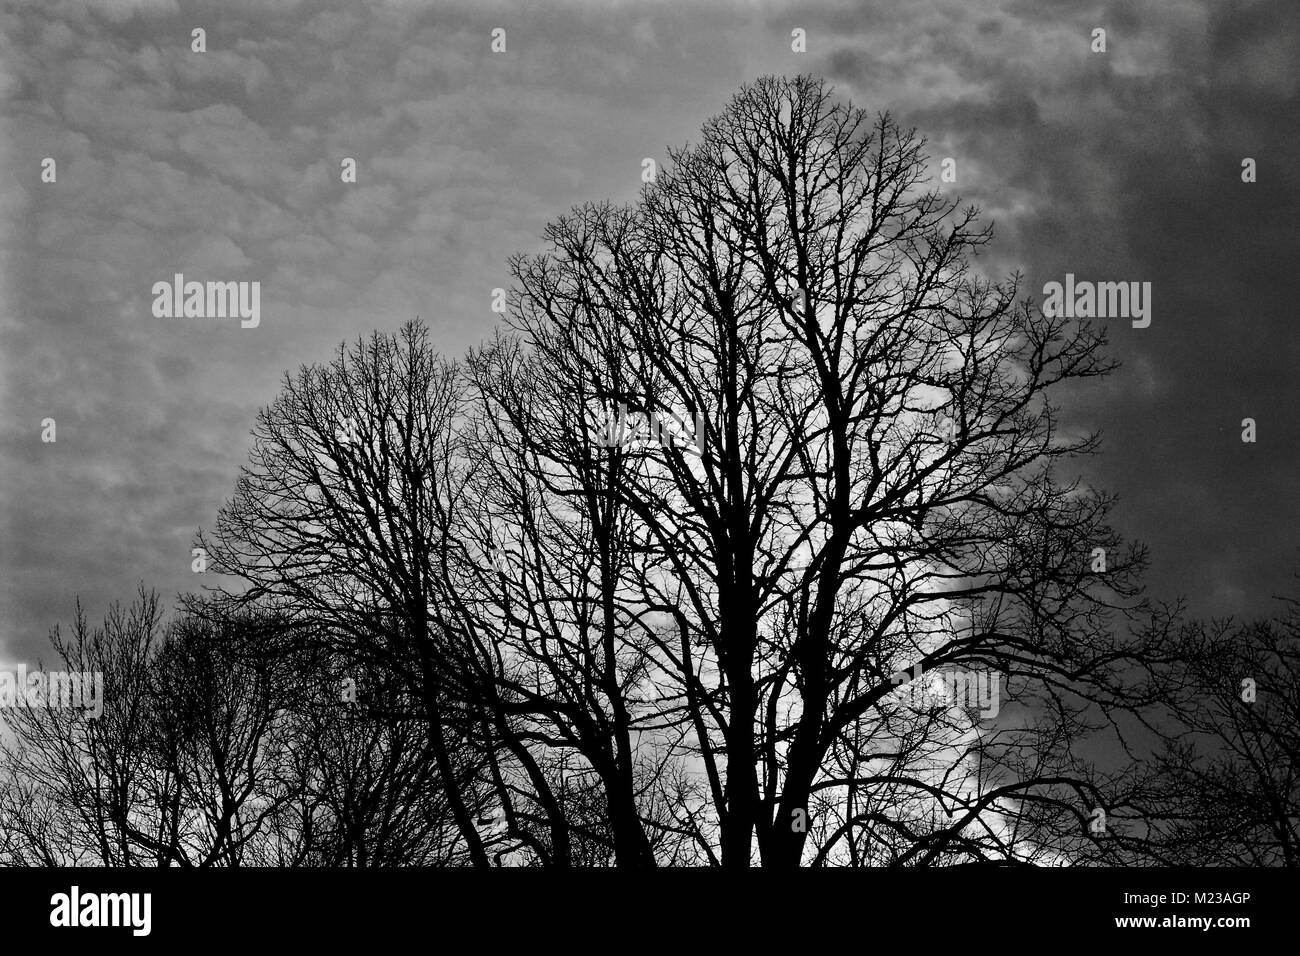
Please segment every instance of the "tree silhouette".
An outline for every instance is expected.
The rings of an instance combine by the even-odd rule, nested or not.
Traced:
[[[398,677],[422,709],[431,754],[466,854],[477,865],[488,865],[487,849],[474,821],[487,797],[478,791],[474,752],[464,743],[480,731],[481,671],[492,663],[443,616],[441,596],[456,587],[458,542],[449,533],[465,478],[454,425],[460,404],[458,373],[429,350],[426,329],[412,322],[395,337],[375,336],[349,350],[342,347],[330,366],[305,368],[286,381],[279,399],[260,413],[249,464],[241,473],[234,498],[221,510],[214,535],[199,538],[213,558],[213,570],[239,575],[248,587],[221,596],[234,604],[271,598],[330,637],[344,658],[374,667],[377,674]]]
[[[1017,302],[1015,279],[1000,284],[976,276],[969,259],[989,237],[973,211],[922,188],[927,164],[917,137],[834,99],[819,79],[763,79],[743,91],[629,208],[589,205],[547,227],[550,253],[513,261],[517,282],[509,323],[537,366],[508,421],[534,431],[524,463],[561,498],[594,527],[597,507],[617,519],[633,555],[612,599],[641,632],[633,642],[650,660],[641,667],[664,696],[656,706],[682,740],[669,745],[700,768],[704,801],[677,814],[712,860],[712,825],[722,865],[774,864],[838,860],[906,863],[1010,852],[999,836],[1031,790],[1074,783],[1062,773],[1068,743],[1091,699],[1110,697],[1119,665],[1150,650],[1112,624],[1113,607],[1134,595],[1142,551],[1122,545],[1105,521],[1112,499],[1056,475],[1061,461],[1096,450],[1096,436],[1066,433],[1048,396],[1064,383],[1110,372],[1102,333]],[[1038,711],[1035,723],[986,734],[951,716],[900,711],[893,674],[945,667],[991,669]],[[608,447],[597,439],[599,415],[615,407],[707,421],[701,455],[681,441],[654,447]],[[598,466],[574,477],[574,449],[585,442]],[[1018,757],[1033,746],[1044,758],[1029,768]]]
[[[590,203],[548,225],[546,252],[513,258],[508,326],[459,365],[438,355],[422,322],[340,347],[331,363],[299,369],[258,417],[248,463],[203,545],[226,585],[190,602],[167,650],[146,658],[163,683],[140,698],[176,715],[119,731],[121,752],[144,746],[158,763],[148,829],[117,810],[112,835],[160,862],[272,859],[298,864],[861,866],[1110,861],[1205,838],[1163,823],[1187,803],[1171,756],[1161,781],[1086,758],[1090,736],[1159,703],[1191,725],[1207,718],[1174,692],[1195,682],[1172,665],[1208,661],[1171,616],[1139,600],[1144,553],[1109,526],[1113,497],[1081,484],[1071,462],[1098,450],[1098,437],[1063,424],[1055,401],[1069,387],[1111,372],[1104,335],[1085,321],[1049,316],[1018,294],[1018,276],[990,280],[974,264],[990,233],[977,212],[929,188],[924,144],[914,133],[838,100],[821,80],[765,78],[745,87],[628,207]],[[27,855],[43,854],[42,832],[69,819],[66,799],[56,818],[21,813]],[[197,844],[149,836],[176,827],[176,796],[202,820]],[[344,679],[367,689],[358,704],[321,704]],[[1258,806],[1278,802],[1275,784],[1258,790]]]
[[[1143,864],[1199,866],[1300,866],[1300,790],[1295,771],[1300,748],[1300,601],[1286,597],[1281,613],[1271,619],[1240,623],[1229,621],[1191,622],[1181,629],[1178,649],[1169,664],[1152,670],[1150,686],[1158,704],[1151,722],[1163,742],[1154,753],[1143,755],[1144,778],[1134,790],[1128,814],[1134,818],[1133,837],[1125,847],[1128,861]]]
[[[1031,854],[1051,828],[1084,820],[1099,783],[1069,752],[1097,704],[1121,704],[1118,671],[1152,654],[1152,630],[1132,631],[1115,611],[1136,595],[1142,556],[1105,523],[1112,499],[1058,474],[1063,460],[1095,451],[1096,436],[1062,430],[1049,392],[1111,371],[1101,332],[1016,300],[1016,282],[981,278],[970,261],[989,236],[976,213],[924,188],[927,163],[916,135],[836,100],[818,79],[764,79],[744,90],[629,208],[589,205],[547,227],[548,254],[515,258],[510,331],[471,356],[463,372],[435,355],[419,323],[340,352],[330,367],[303,369],[260,418],[250,462],[208,545],[218,569],[244,578],[243,600],[273,597],[347,641],[345,654],[402,677],[425,711],[432,750],[469,862],[490,862],[477,818],[501,818],[493,846],[552,866],[570,864],[575,827],[557,771],[574,760],[602,795],[612,856],[622,865],[650,865],[660,856],[726,865],[823,863],[922,863]],[[899,700],[899,671],[915,676],[995,674],[1031,720],[981,727],[953,700],[916,709]],[[612,413],[655,422],[646,436],[610,426]]]
[[[205,866],[373,866],[456,862],[455,827],[428,746],[428,731],[419,711],[402,693],[369,680],[354,702],[344,699],[346,664],[269,608],[245,605],[230,613],[213,603],[190,597],[186,610],[164,625],[155,593],[143,591],[128,608],[113,607],[102,626],[92,628],[79,608],[68,639],[54,631],[54,649],[67,668],[104,674],[105,702],[101,716],[89,720],[80,710],[23,706],[4,714],[13,740],[5,745],[0,797],[0,862],[18,865]]]

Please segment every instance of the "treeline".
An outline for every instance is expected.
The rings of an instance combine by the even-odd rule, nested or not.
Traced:
[[[916,134],[836,100],[819,79],[764,79],[743,90],[628,208],[589,204],[547,227],[547,253],[515,259],[506,330],[458,363],[439,355],[419,322],[342,347],[331,363],[300,368],[259,416],[234,494],[198,541],[221,585],[186,599],[168,624],[149,594],[92,629],[78,616],[63,658],[107,675],[101,719],[32,708],[13,715],[0,808],[0,852],[7,861],[179,865],[941,865],[954,863],[1291,862],[1294,854],[1295,616],[1251,627],[1191,623],[1140,596],[1145,554],[1108,525],[1113,499],[1064,473],[1070,459],[1097,451],[1097,436],[1062,427],[1054,399],[1063,385],[1108,374],[1104,332],[1019,299],[1016,281],[980,278],[970,261],[990,236],[977,214],[925,187],[927,160]],[[996,674],[997,714],[939,692],[931,678]],[[649,436],[610,426],[610,415],[660,424]],[[902,672],[927,683],[921,695],[899,693]]]
[[[225,612],[209,601],[193,599],[166,623],[156,594],[141,590],[135,601],[91,627],[79,607],[68,639],[52,635],[59,663],[70,670],[106,674],[112,704],[98,720],[76,711],[23,706],[3,713],[9,737],[0,747],[0,866],[452,866],[470,863],[433,756],[411,666],[390,671],[352,658],[338,641],[269,610]],[[1040,825],[1026,844],[1007,838],[1005,853],[949,853],[950,858],[1080,864],[1296,866],[1295,762],[1300,716],[1300,612],[1288,601],[1282,617],[1248,624],[1194,623],[1179,628],[1178,659],[1150,668],[1141,707],[1132,707],[1154,734],[1124,752],[1139,769],[1102,778],[1094,770],[1077,778],[1081,794],[1095,784],[1096,808],[1066,800],[1051,808],[1062,828],[1052,840]],[[567,836],[568,861],[555,860],[543,817],[500,800],[505,782],[488,736],[452,716],[451,778],[494,864],[609,866],[617,862],[604,794],[580,757],[539,743],[537,750]],[[650,832],[652,862],[699,866],[709,859],[674,821],[673,776],[650,781],[637,813]],[[933,712],[907,714],[909,720],[935,720],[948,702],[936,701]],[[1087,748],[1090,738],[1082,734],[1062,746]],[[506,800],[517,801],[525,791],[506,788]],[[444,713],[460,713],[449,698]],[[860,865],[898,861],[862,859]]]
[[[128,607],[115,606],[101,624],[92,626],[79,609],[69,636],[53,635],[60,662],[71,669],[105,674],[109,704],[97,720],[78,710],[25,705],[3,714],[13,738],[3,745],[4,767],[0,774],[0,863],[9,865],[202,866],[339,866],[444,865],[456,861],[442,781],[429,759],[426,730],[406,692],[379,674],[369,675],[361,692],[344,659],[273,611],[220,613],[201,600],[165,623],[156,593],[142,591]]]

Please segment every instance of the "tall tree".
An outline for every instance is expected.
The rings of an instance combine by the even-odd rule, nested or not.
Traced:
[[[1110,781],[1076,755],[1072,743],[1125,704],[1124,669],[1166,655],[1167,630],[1133,624],[1143,555],[1108,526],[1112,498],[1063,473],[1067,460],[1096,451],[1097,436],[1063,428],[1053,399],[1066,385],[1110,372],[1102,331],[1019,300],[1016,276],[996,282],[975,270],[972,258],[990,238],[976,211],[925,187],[927,160],[915,134],[836,99],[820,79],[763,79],[743,90],[628,208],[589,204],[547,227],[548,253],[515,259],[510,332],[472,354],[462,369],[439,358],[419,323],[341,350],[330,365],[302,369],[259,417],[249,462],[207,545],[218,569],[243,579],[231,600],[274,598],[330,639],[342,657],[398,679],[419,704],[463,860],[479,865],[510,859],[559,866],[603,858],[634,867],[663,861],[778,866],[1040,858],[1081,835]],[[980,702],[935,690],[960,679],[1000,695]]]
[[[1135,593],[1141,550],[1125,548],[1105,521],[1112,499],[1058,476],[1061,461],[1096,450],[1096,435],[1066,432],[1050,399],[1063,383],[1105,375],[1104,335],[1084,322],[1049,317],[1017,296],[1017,282],[980,278],[970,260],[990,236],[972,210],[925,188],[926,158],[916,135],[835,99],[820,79],[764,79],[742,90],[631,207],[586,206],[548,226],[549,254],[515,260],[514,329],[547,369],[538,379],[552,394],[671,423],[648,442],[601,448],[603,488],[633,520],[635,595],[618,597],[630,615],[661,612],[674,626],[644,629],[661,679],[673,682],[677,713],[708,793],[707,809],[680,807],[685,822],[715,821],[722,865],[790,865],[897,843],[892,862],[934,861],[947,852],[1007,852],[996,833],[1022,804],[1016,798],[1061,776],[1049,761],[1028,771],[1016,759],[1031,737],[1057,752],[1090,697],[1107,697],[1121,662],[1145,652],[1140,640],[1112,626],[1110,609]],[[1056,707],[1057,720],[1005,734],[968,734],[969,724],[913,741],[918,722],[899,708],[893,674],[946,668],[991,670]],[[598,436],[573,418],[599,410],[570,405],[565,435]],[[824,816],[836,805],[837,826],[807,826],[815,797]]]

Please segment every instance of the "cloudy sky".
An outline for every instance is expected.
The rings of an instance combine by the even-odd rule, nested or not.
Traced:
[[[1299,566],[1300,335],[1296,335],[1300,3],[1262,2],[967,0],[802,3],[406,3],[138,0],[8,0],[0,17],[0,662],[34,658],[79,593],[94,619],[143,581],[168,596],[195,587],[189,547],[232,490],[256,410],[273,399],[284,370],[326,358],[338,342],[422,316],[446,353],[458,354],[492,334],[491,289],[506,285],[509,254],[539,249],[542,225],[578,202],[635,197],[643,159],[689,141],[740,85],[763,74],[821,73],[858,106],[890,112],[928,137],[936,175],[943,156],[957,160],[956,192],[982,206],[998,233],[981,266],[995,275],[1020,268],[1028,295],[1061,277],[1152,282],[1152,326],[1111,321],[1112,352],[1124,369],[1069,400],[1069,421],[1104,429],[1104,455],[1088,465],[1088,478],[1122,495],[1118,524],[1152,548],[1151,596],[1186,596],[1196,614],[1266,615]],[[179,272],[188,278],[261,282],[261,321],[154,318],[152,285]],[[1258,183],[1241,182],[1242,158],[1256,159]],[[357,183],[339,181],[344,157],[357,160]],[[1257,419],[1257,443],[1239,440],[1245,416]],[[1091,52],[1093,29],[1106,29],[1107,52]],[[41,442],[43,419],[56,419],[57,442]],[[57,182],[41,182],[44,158],[56,159]],[[207,53],[191,51],[193,29],[205,29]],[[791,51],[793,29],[806,30],[807,52]],[[491,52],[493,29],[505,29],[506,52]]]

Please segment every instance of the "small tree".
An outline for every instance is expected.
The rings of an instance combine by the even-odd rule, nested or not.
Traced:
[[[13,737],[5,746],[5,777],[0,788],[0,831],[7,831],[7,861],[51,865],[164,866],[231,866],[252,862],[266,865],[301,861],[312,832],[311,820],[293,819],[310,773],[293,758],[302,742],[290,708],[299,704],[298,662],[268,653],[264,636],[282,626],[272,614],[246,612],[237,617],[181,615],[164,626],[156,595],[143,590],[127,610],[115,604],[100,627],[91,627],[79,606],[68,639],[56,628],[51,642],[67,670],[103,676],[102,713],[96,717],[77,709],[29,704],[2,713]]]
[[[1300,866],[1300,788],[1295,769],[1300,762],[1300,601],[1284,598],[1282,612],[1274,619],[1237,624],[1227,621],[1193,622],[1182,629],[1179,651],[1170,665],[1154,675],[1162,706],[1151,724],[1163,737],[1163,747],[1145,760],[1150,770],[1144,788],[1136,795],[1133,814],[1143,825],[1128,849],[1139,862],[1196,866]]]
[[[128,608],[114,603],[100,627],[92,626],[78,602],[70,635],[55,627],[50,639],[57,658],[69,672],[103,675],[103,714],[92,720],[81,710],[23,705],[0,711],[0,718],[13,736],[0,744],[2,784],[0,788],[0,832],[7,832],[7,857],[2,862],[17,865],[166,865],[171,856],[151,839],[142,844],[128,826],[161,834],[173,829],[178,781],[164,772],[158,773],[150,756],[150,691],[153,679],[152,661],[161,638],[162,614],[156,594],[142,588]]]

